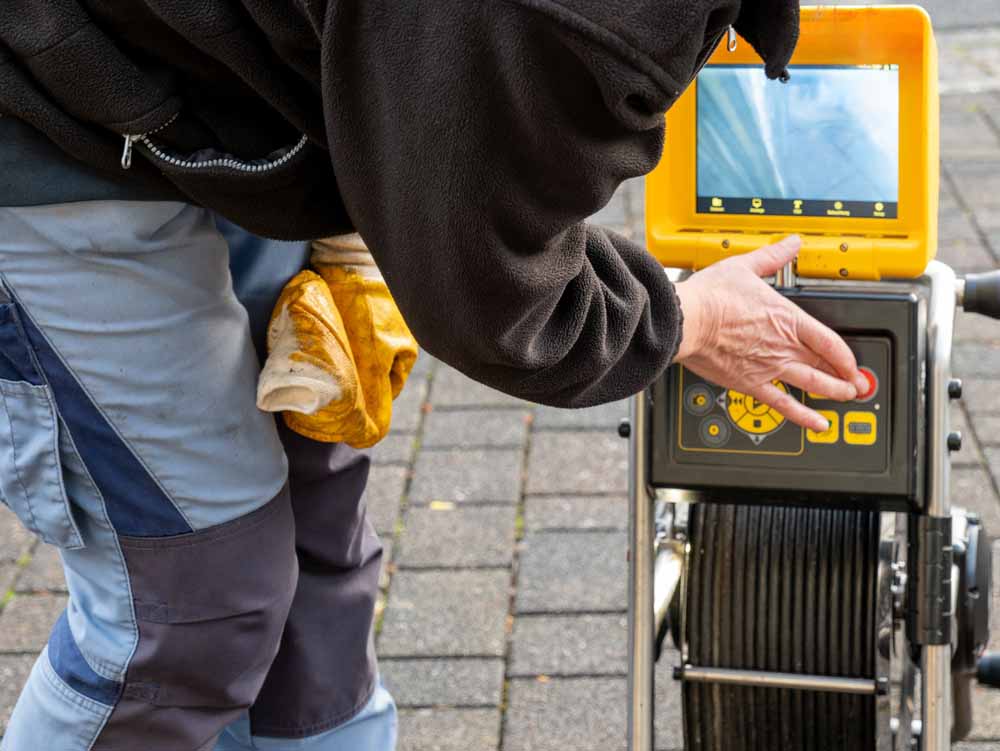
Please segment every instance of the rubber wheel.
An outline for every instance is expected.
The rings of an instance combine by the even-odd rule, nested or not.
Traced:
[[[874,512],[701,504],[692,507],[685,621],[689,663],[693,665],[875,679],[876,609],[880,517]],[[877,735],[875,696],[687,683],[683,684],[684,748],[692,751],[875,751]]]

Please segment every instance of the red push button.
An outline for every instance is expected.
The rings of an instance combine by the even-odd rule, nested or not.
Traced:
[[[865,393],[859,394],[856,398],[857,401],[864,402],[870,401],[877,393],[879,384],[877,376],[870,368],[862,366],[858,369],[864,376],[868,382],[869,386]]]

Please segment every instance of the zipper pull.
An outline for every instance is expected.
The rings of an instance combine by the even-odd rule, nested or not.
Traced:
[[[124,137],[124,146],[121,158],[121,166],[123,170],[129,170],[132,163],[133,143],[140,137],[135,135],[126,134]]]
[[[731,53],[735,51],[737,47],[737,34],[733,26],[731,24],[728,29],[728,35],[727,50]]]

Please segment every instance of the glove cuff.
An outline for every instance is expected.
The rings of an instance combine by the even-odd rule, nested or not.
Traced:
[[[314,267],[318,268],[324,266],[339,266],[358,274],[367,279],[382,280],[382,275],[365,243],[358,233],[336,236],[314,241],[311,262]]]

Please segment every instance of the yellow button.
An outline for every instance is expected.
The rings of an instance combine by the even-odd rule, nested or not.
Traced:
[[[832,444],[837,442],[839,438],[839,416],[837,412],[828,410],[818,410],[818,413],[827,419],[829,423],[829,428],[825,431],[821,432],[817,432],[807,429],[806,435],[808,442],[816,444]]]
[[[844,419],[844,439],[847,444],[854,445],[873,445],[877,439],[877,422],[875,412],[852,411],[845,414]]]
[[[779,426],[780,422],[773,417],[771,413],[759,415],[748,414],[738,421],[738,426],[746,432],[754,434],[765,434],[773,431]]]
[[[733,422],[738,424],[740,420],[747,412],[745,403],[748,397],[744,394],[731,389],[728,393],[728,405],[727,410],[730,417]]]

